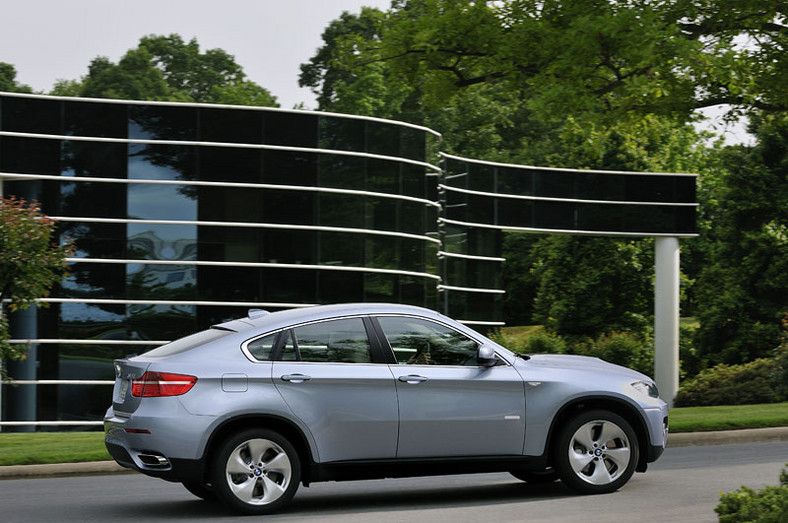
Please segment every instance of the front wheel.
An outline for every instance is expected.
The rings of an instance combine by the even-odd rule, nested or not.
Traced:
[[[559,477],[567,486],[582,493],[595,494],[615,491],[626,483],[634,472],[639,456],[639,445],[634,431],[625,419],[614,413],[602,410],[594,410],[581,413],[565,424],[559,432],[554,454],[555,466]]]
[[[288,440],[276,432],[264,429],[251,429],[239,433],[224,441],[217,451],[211,470],[211,484],[218,497],[227,505],[245,514],[268,514],[280,509],[290,501],[298,488],[301,474],[300,461],[296,450]]]

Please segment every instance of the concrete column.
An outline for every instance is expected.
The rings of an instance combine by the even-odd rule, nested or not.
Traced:
[[[657,237],[655,248],[655,380],[660,392],[661,397],[671,406],[678,390],[679,380],[679,291],[680,255],[678,238],[672,237]]]
[[[7,413],[8,421],[37,421],[37,385],[20,385],[7,391]],[[17,311],[11,314],[10,321],[10,329],[12,338],[23,339],[33,339],[38,338],[37,329],[37,310],[34,305],[26,309]],[[10,361],[7,365],[9,373],[12,379],[21,380],[36,380],[38,364],[37,352],[38,344],[30,344],[26,358],[21,361]],[[35,426],[21,426],[16,428],[14,432],[35,432]]]

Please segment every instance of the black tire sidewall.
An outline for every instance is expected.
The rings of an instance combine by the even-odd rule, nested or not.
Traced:
[[[554,462],[557,473],[562,482],[574,490],[586,494],[599,494],[612,492],[623,486],[631,477],[635,470],[639,457],[639,445],[636,434],[629,423],[621,416],[612,412],[604,410],[592,410],[578,414],[561,427],[554,449]],[[569,461],[568,453],[574,433],[582,426],[587,423],[596,420],[603,420],[611,422],[619,426],[627,437],[631,453],[629,462],[625,470],[617,479],[606,485],[594,485],[587,482],[577,476]]]
[[[262,429],[247,429],[231,436],[223,441],[217,449],[210,467],[210,476],[212,489],[221,502],[235,510],[247,514],[259,515],[273,513],[280,509],[290,502],[299,486],[301,475],[301,466],[299,456],[293,445],[283,436],[276,431]],[[268,504],[258,505],[243,502],[234,495],[227,484],[226,467],[229,456],[240,444],[253,439],[267,439],[277,444],[283,449],[290,461],[292,470],[292,475],[288,487],[280,498]]]

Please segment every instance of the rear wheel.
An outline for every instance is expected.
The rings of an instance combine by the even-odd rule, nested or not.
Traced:
[[[638,461],[639,451],[637,438],[629,423],[622,417],[612,412],[601,410],[594,410],[581,413],[572,419],[560,430],[555,447],[555,467],[561,480],[568,486],[579,492],[592,494],[612,492],[624,485],[631,477]]]
[[[264,429],[251,429],[239,433],[224,441],[216,453],[211,472],[211,485],[219,499],[234,509],[247,514],[268,514],[280,509],[290,501],[298,488],[301,474],[300,461],[296,451],[286,438],[276,432]]]

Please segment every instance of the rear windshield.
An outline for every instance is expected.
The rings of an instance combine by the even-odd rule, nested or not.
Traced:
[[[184,352],[194,348],[216,340],[233,333],[233,331],[228,330],[211,328],[179,339],[161,346],[145,353],[146,357],[163,357]]]

